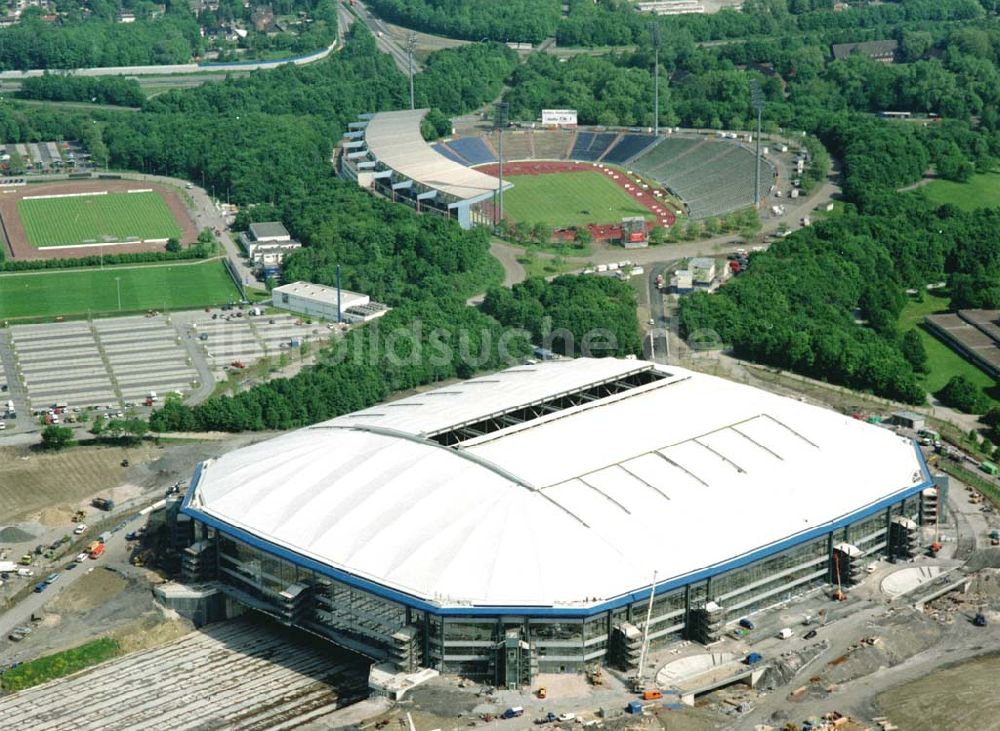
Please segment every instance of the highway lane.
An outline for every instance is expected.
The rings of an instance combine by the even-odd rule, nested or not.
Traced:
[[[399,69],[404,73],[408,73],[408,59],[406,51],[396,40],[390,28],[368,10],[363,3],[359,1],[352,7],[359,19],[366,25],[376,38],[377,48],[391,56]],[[419,73],[422,69],[421,64],[414,58],[413,65],[414,73]],[[349,14],[351,11],[344,10]]]

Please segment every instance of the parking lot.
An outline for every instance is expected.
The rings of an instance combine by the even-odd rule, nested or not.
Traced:
[[[310,323],[292,314],[254,314],[252,308],[179,313],[174,315],[175,324],[187,339],[195,343],[198,351],[212,369],[215,381],[225,380],[227,372],[244,368],[265,357],[278,359],[284,353],[291,355],[302,343],[328,338],[333,334],[328,325],[316,322]]]
[[[153,393],[159,402],[169,393],[178,392],[191,404],[211,396],[216,384],[225,381],[230,374],[248,368],[264,357],[269,359],[271,370],[292,364],[302,344],[328,339],[334,332],[332,324],[308,321],[295,315],[248,306],[111,318],[13,326],[0,330],[0,417],[8,416],[7,401],[12,401],[19,420],[1,419],[5,434],[37,427],[36,415],[48,413],[60,423],[77,420],[80,409],[92,409],[116,415],[132,406],[143,416]]]
[[[158,315],[11,327],[10,335],[17,371],[28,395],[29,407],[34,413],[64,403],[74,408],[103,408],[117,410],[127,405],[143,403],[152,391],[158,394],[174,391],[188,393],[198,382],[198,374],[167,316]]]

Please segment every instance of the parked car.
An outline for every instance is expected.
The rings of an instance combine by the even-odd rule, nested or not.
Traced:
[[[813,629],[808,632],[804,635],[804,639],[808,640],[813,638],[817,636],[817,630]]]
[[[48,584],[45,582],[40,582],[35,585],[34,590],[35,593],[41,593],[47,588]]]
[[[45,578],[45,583],[50,584],[54,583],[60,576],[56,573],[51,573]]]
[[[87,525],[83,523],[78,523],[73,531],[74,535],[80,535],[87,531]]]

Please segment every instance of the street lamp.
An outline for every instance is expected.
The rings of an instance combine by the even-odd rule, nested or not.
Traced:
[[[764,105],[764,99],[763,94],[757,79],[753,78],[750,81],[751,104],[757,115],[756,140],[756,159],[754,183],[754,205],[755,209],[759,209],[760,205],[760,178],[761,156],[761,124],[762,112]]]

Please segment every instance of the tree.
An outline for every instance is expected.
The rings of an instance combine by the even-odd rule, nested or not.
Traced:
[[[944,387],[937,392],[937,397],[945,404],[965,412],[973,414],[981,414],[986,412],[989,407],[989,401],[979,388],[965,377],[960,375],[952,377]]]
[[[927,354],[921,337],[918,331],[914,328],[905,332],[902,338],[900,346],[903,355],[915,371],[923,373],[927,371]]]
[[[73,442],[73,432],[71,428],[52,424],[47,426],[42,432],[41,437],[43,448],[51,450],[59,450],[71,445]]]
[[[107,418],[102,414],[97,414],[94,418],[90,430],[89,430],[92,435],[99,437],[103,434],[107,423]]]
[[[165,250],[172,253],[177,253],[181,251],[182,247],[180,241],[175,237],[170,237],[165,246]]]

